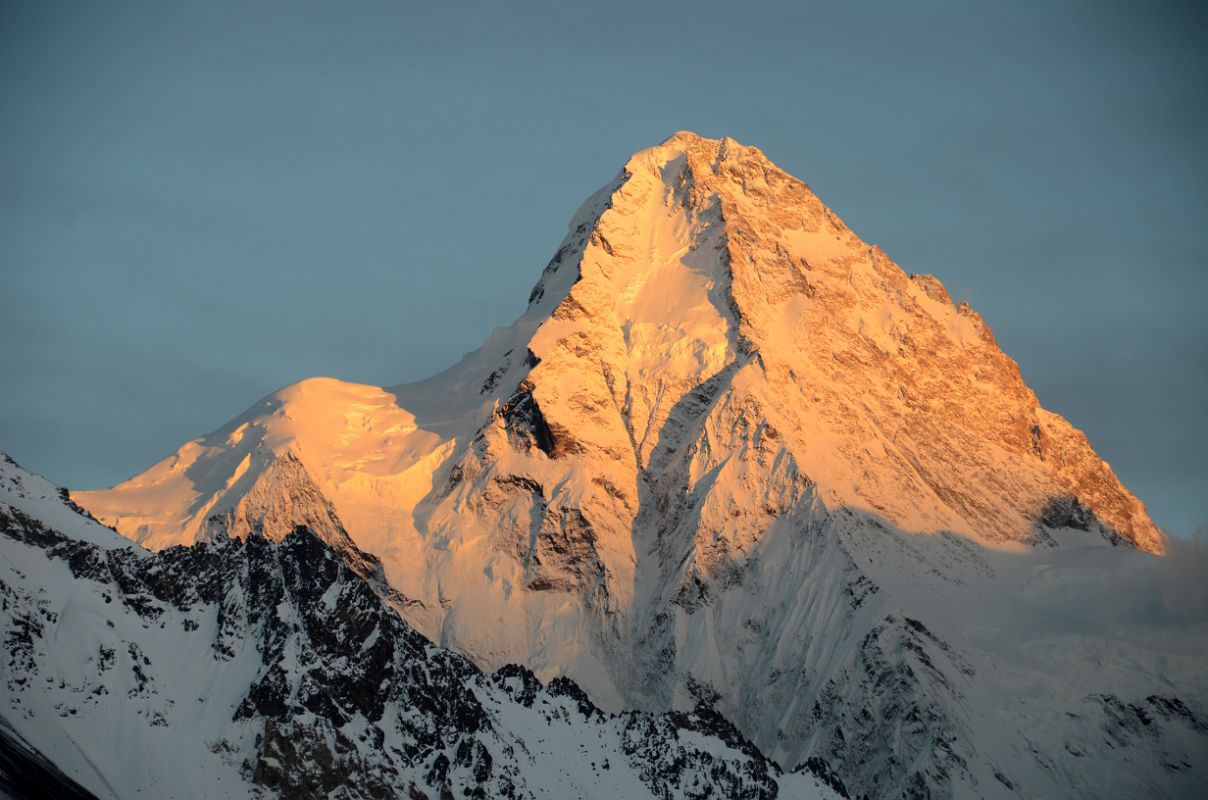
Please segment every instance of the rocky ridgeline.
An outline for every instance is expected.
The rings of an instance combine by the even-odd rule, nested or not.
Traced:
[[[656,798],[776,798],[780,770],[714,711],[704,706],[689,714],[602,713],[571,680],[563,678],[544,686],[525,668],[513,665],[485,674],[463,657],[434,646],[402,620],[376,584],[372,556],[337,550],[305,527],[272,541],[258,534],[167,549],[151,557],[135,548],[106,549],[66,536],[12,506],[0,505],[0,540],[5,554],[40,559],[60,583],[42,586],[14,567],[0,576],[3,605],[5,716],[14,716],[28,732],[63,725],[88,757],[103,762],[106,750],[90,748],[89,740],[105,736],[104,725],[130,721],[130,747],[142,737],[170,738],[207,703],[222,702],[194,685],[184,697],[172,676],[175,662],[155,654],[187,652],[207,661],[208,681],[225,685],[230,706],[202,754],[180,747],[181,763],[203,756],[245,780],[251,794],[289,798],[369,797],[374,798],[507,798],[595,796],[593,784],[615,773],[617,784]],[[94,629],[84,632],[98,642],[83,664],[63,664],[64,600],[96,602]],[[561,750],[582,755],[583,763],[562,764],[541,742],[560,740]],[[160,796],[188,796],[182,788],[161,790]],[[573,776],[560,779],[556,770],[568,767]],[[206,797],[205,785],[188,790]],[[28,767],[33,755],[16,759]],[[87,786],[90,776],[73,776]]]

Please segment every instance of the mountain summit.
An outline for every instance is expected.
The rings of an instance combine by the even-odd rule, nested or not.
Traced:
[[[541,429],[531,444],[549,460],[582,477],[617,475],[612,487],[636,501],[639,481],[661,472],[659,461],[690,415],[705,425],[689,445],[748,444],[761,425],[784,457],[778,467],[805,477],[826,509],[863,508],[912,533],[949,531],[988,541],[1034,541],[1062,515],[1153,553],[1163,552],[1163,536],[1078,430],[1040,406],[977,313],[953,302],[935,277],[906,274],[876,247],[865,244],[801,182],[776,167],[756,148],[681,132],[630,159],[620,176],[590,199],[532,293],[527,313],[451,370],[429,381],[384,389],[316,379],[276,392],[227,428],[189,444],[165,462],[111,490],[78,494],[83,503],[131,537],[157,547],[247,528],[248,521],[228,518],[265,475],[315,481],[357,535],[361,493],[369,476],[388,501],[388,516],[407,516],[430,492],[414,482],[463,457],[470,440],[494,426],[513,433],[520,418],[531,415]],[[696,398],[714,400],[703,415],[682,414]],[[741,420],[750,431],[736,442],[733,423]],[[616,464],[600,473],[593,462],[600,456]],[[710,457],[702,452],[693,462],[704,468]],[[508,448],[527,458],[533,447]]]
[[[1149,679],[1202,687],[1198,662],[1135,649],[1123,638],[1086,638],[1084,618],[1067,630],[1052,613],[1063,597],[1038,575],[1123,574],[1165,550],[1165,537],[1078,430],[1042,407],[975,311],[954,303],[935,277],[909,274],[857,236],[800,181],[779,169],[756,148],[682,132],[631,157],[619,175],[585,203],[535,286],[524,314],[446,372],[419,383],[380,388],[312,378],[274,393],[222,428],[113,489],[73,494],[97,518],[152,550],[233,536],[280,540],[302,524],[338,550],[359,549],[380,558],[400,611],[421,633],[489,668],[522,662],[544,679],[570,674],[604,708],[683,709],[708,700],[785,768],[826,762],[857,794],[900,796],[1096,794],[1113,787],[1151,788],[1169,777],[1151,762],[1155,748],[1177,761],[1184,740],[1155,724],[1124,744],[1103,740],[1102,721],[1151,694]],[[1043,616],[1051,647],[1037,653],[1025,632]],[[1088,757],[1096,762],[1096,777],[1073,786]]]

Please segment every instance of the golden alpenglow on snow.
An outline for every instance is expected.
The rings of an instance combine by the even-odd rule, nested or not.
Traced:
[[[1204,788],[1208,730],[1208,632],[1162,605],[1169,541],[1078,429],[1043,407],[976,311],[954,302],[936,277],[908,274],[849,229],[803,182],[779,169],[756,148],[682,132],[636,155],[578,210],[519,318],[445,372],[416,383],[379,387],[313,377],[277,391],[231,422],[112,489],[71,493],[73,502],[135,544],[81,557],[86,575],[113,575],[127,606],[170,600],[167,629],[202,629],[206,643],[194,652],[161,635],[164,663],[224,657],[223,701],[179,747],[215,764],[212,786],[294,787],[305,798],[330,790],[305,765],[331,759],[395,792],[411,786],[490,787],[487,796],[828,797],[1019,797],[1189,796]],[[131,729],[178,725],[198,700],[188,679],[162,676],[167,705],[150,701]],[[550,765],[572,752],[592,767],[580,776],[517,767],[516,745]],[[162,578],[196,568],[229,578],[173,593]],[[72,759],[104,764],[112,745],[94,736]],[[27,725],[16,731],[43,753],[65,750]],[[312,626],[326,614],[352,627],[327,637]],[[254,638],[265,614],[293,632]],[[37,703],[67,702],[39,677]],[[301,714],[317,715],[328,728],[306,735]],[[26,544],[42,542],[38,528],[16,523]],[[99,644],[134,659],[133,644]],[[409,708],[446,714],[418,723]],[[351,688],[334,676],[357,663]],[[203,681],[209,667],[174,667]],[[121,636],[137,634],[134,617],[119,624]]]
[[[1086,796],[1144,794],[1202,782],[1187,766],[1206,742],[1204,651],[1136,644],[1127,620],[1105,627],[1101,601],[1116,581],[1145,580],[1168,544],[1143,507],[1066,419],[1043,409],[976,311],[954,303],[936,277],[906,274],[882,251],[859,238],[799,180],[783,172],[754,147],[682,132],[630,158],[618,176],[584,203],[533,290],[525,313],[448,371],[418,383],[378,388],[315,377],[276,392],[227,425],[113,489],[72,494],[97,519],[152,550],[230,537],[281,540],[301,524],[338,550],[360,550],[380,559],[394,608],[422,634],[488,670],[523,663],[543,681],[569,675],[601,708],[662,711],[708,701],[785,770],[824,762],[854,796]]]

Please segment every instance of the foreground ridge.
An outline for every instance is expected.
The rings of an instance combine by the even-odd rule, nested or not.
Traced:
[[[401,620],[361,572],[366,556],[353,560],[302,526],[274,543],[260,536],[171,548],[152,556],[135,547],[105,547],[64,535],[8,503],[0,503],[0,585],[6,610],[0,627],[8,652],[0,734],[15,767],[28,764],[86,796],[79,784],[101,797],[281,796],[294,798],[459,796],[484,798],[641,797],[830,798],[838,796],[810,774],[785,776],[716,712],[702,704],[689,713],[607,715],[597,709],[574,683],[562,677],[544,686],[525,668],[513,665],[485,675],[464,658],[433,646]],[[2,477],[23,484],[38,482],[8,462]],[[35,771],[5,767],[4,775]]]

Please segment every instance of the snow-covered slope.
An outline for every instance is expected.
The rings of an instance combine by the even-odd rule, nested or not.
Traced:
[[[382,388],[314,378],[276,392],[233,422],[123,484],[76,496],[98,518],[152,548],[259,531],[274,539],[296,524],[342,523],[356,546],[379,557],[406,616],[423,634],[489,668],[522,662],[544,679],[570,674],[604,708],[688,709],[702,697],[716,703],[755,742],[789,768],[823,757],[857,791],[880,796],[962,793],[1019,795],[1096,794],[1086,770],[1156,792],[1204,779],[1191,768],[1158,764],[1151,747],[1177,754],[1204,719],[1203,648],[1129,629],[1091,635],[1111,618],[1073,616],[1057,588],[1037,592],[1037,576],[1066,575],[1058,585],[1117,580],[1150,566],[1167,541],[1078,430],[1040,406],[976,312],[954,304],[935,277],[908,274],[855,235],[801,183],[749,146],[682,133],[631,158],[619,176],[586,202],[533,291],[526,313],[448,371],[421,383]],[[1177,698],[1190,716],[1146,728],[1156,739],[1120,744],[1101,733],[1112,703],[1144,703]],[[986,686],[1013,687],[1007,704]]]
[[[111,547],[101,529],[85,540],[66,536],[38,518],[66,520],[57,493],[39,494],[44,482],[6,461],[0,474],[7,483],[24,486],[21,511],[6,497],[0,504],[0,636],[5,644],[0,731],[5,738],[0,770],[15,786],[39,769],[105,798],[328,797],[632,798],[838,798],[813,774],[784,775],[717,713],[704,704],[687,713],[605,715],[568,679],[541,685],[530,671],[516,665],[485,675],[463,658],[433,646],[409,628],[360,573],[365,557],[350,563],[319,536],[302,527],[274,542],[259,536],[170,549],[154,555],[135,547]]]

